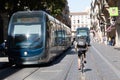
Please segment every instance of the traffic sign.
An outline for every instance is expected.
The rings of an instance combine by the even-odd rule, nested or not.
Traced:
[[[110,6],[109,11],[110,16],[118,16],[119,15],[118,11],[118,7],[111,7]]]

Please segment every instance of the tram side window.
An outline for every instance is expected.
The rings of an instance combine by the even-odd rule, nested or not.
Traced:
[[[64,30],[62,30],[63,40],[63,45],[66,45],[67,39],[66,31]]]
[[[55,36],[56,26],[54,21],[52,24],[52,30],[51,28],[52,34],[51,32],[52,41],[51,39],[52,46],[55,46]]]
[[[53,21],[48,21],[49,31],[49,35],[48,33],[49,37],[49,43],[52,47],[53,46],[55,45],[55,41],[54,43],[55,39],[55,33],[54,33],[56,26],[55,27],[55,22]]]
[[[54,46],[57,46],[58,44],[58,31],[57,33],[58,29],[57,31],[58,24],[55,24],[54,33]]]
[[[69,42],[71,41],[70,33],[68,32],[66,32],[66,40],[67,42],[65,43],[70,44]]]
[[[62,40],[63,42],[63,38],[62,31],[61,24],[57,23],[59,24],[56,24],[57,30],[56,28],[55,35],[55,45],[58,45],[59,46],[63,44]]]

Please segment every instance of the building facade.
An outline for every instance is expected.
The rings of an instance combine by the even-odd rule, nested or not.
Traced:
[[[110,16],[109,8],[110,9],[112,7],[118,7],[119,10],[118,11],[120,10],[120,0],[92,0],[91,5],[90,15],[91,21],[91,25],[97,32],[98,30],[100,37],[101,35],[100,41],[103,42],[102,40],[104,39],[101,39],[105,36],[106,36],[108,41],[110,37],[111,38],[114,37],[115,39],[115,44],[116,46],[120,46],[120,27],[119,29],[120,23],[120,15],[116,16]],[[114,27],[116,28],[114,28],[109,31],[107,31],[107,30],[112,23],[113,22],[115,22],[115,26]]]

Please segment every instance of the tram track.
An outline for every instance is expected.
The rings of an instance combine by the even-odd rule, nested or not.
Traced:
[[[33,74],[41,68],[38,68],[32,72],[23,79],[24,80],[28,78],[29,76]]]
[[[0,71],[0,80],[57,80],[55,79],[60,80],[66,80],[69,76],[70,71],[74,62],[74,60],[73,55],[76,55],[74,54],[73,54],[71,52],[67,52],[65,53],[53,61],[51,64],[47,65],[36,65],[32,66],[34,65],[28,66],[7,66],[6,68],[2,68]],[[72,54],[67,54],[70,53]]]
[[[36,68],[36,67],[31,68],[33,67],[24,68],[13,66],[15,67],[9,67],[5,68],[0,71],[0,80],[25,80],[25,78],[26,78],[33,74],[38,70],[40,69],[40,67]]]

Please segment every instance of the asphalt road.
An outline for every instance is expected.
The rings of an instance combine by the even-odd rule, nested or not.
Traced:
[[[86,80],[120,80],[120,52],[117,48],[116,50],[113,46],[103,45],[105,44],[92,43],[94,44],[90,47],[89,52],[87,55],[87,59],[88,63],[87,62],[85,76]]]
[[[20,67],[12,66],[12,67],[4,65],[2,66],[4,67],[0,68],[0,80],[120,80],[120,53],[119,48],[117,48],[115,49],[114,47],[102,44],[96,43],[97,42],[93,43],[92,44],[92,45],[89,49],[87,53],[87,63],[85,66],[85,71],[82,75],[81,71],[78,70],[77,65],[77,55],[74,50],[74,48],[70,49],[62,55],[54,60],[51,64],[47,65],[42,65],[44,66],[39,65],[33,66],[26,66]],[[8,62],[7,57],[0,57],[0,65],[6,63],[4,64],[8,64]]]
[[[74,78],[75,80],[80,80],[78,79],[78,75],[77,70],[78,72],[76,65],[77,67],[76,59],[77,61],[77,55],[75,54],[73,49],[69,49],[68,51],[64,53],[60,56],[56,58],[53,62],[47,65],[35,65],[18,67],[14,66],[11,67],[9,66],[6,67],[6,63],[7,65],[8,63],[7,57],[0,57],[0,63],[2,67],[0,70],[0,80],[70,80],[74,80],[72,79]],[[75,75],[70,79],[71,75],[71,73]],[[74,70],[74,72],[70,72],[73,70]]]

